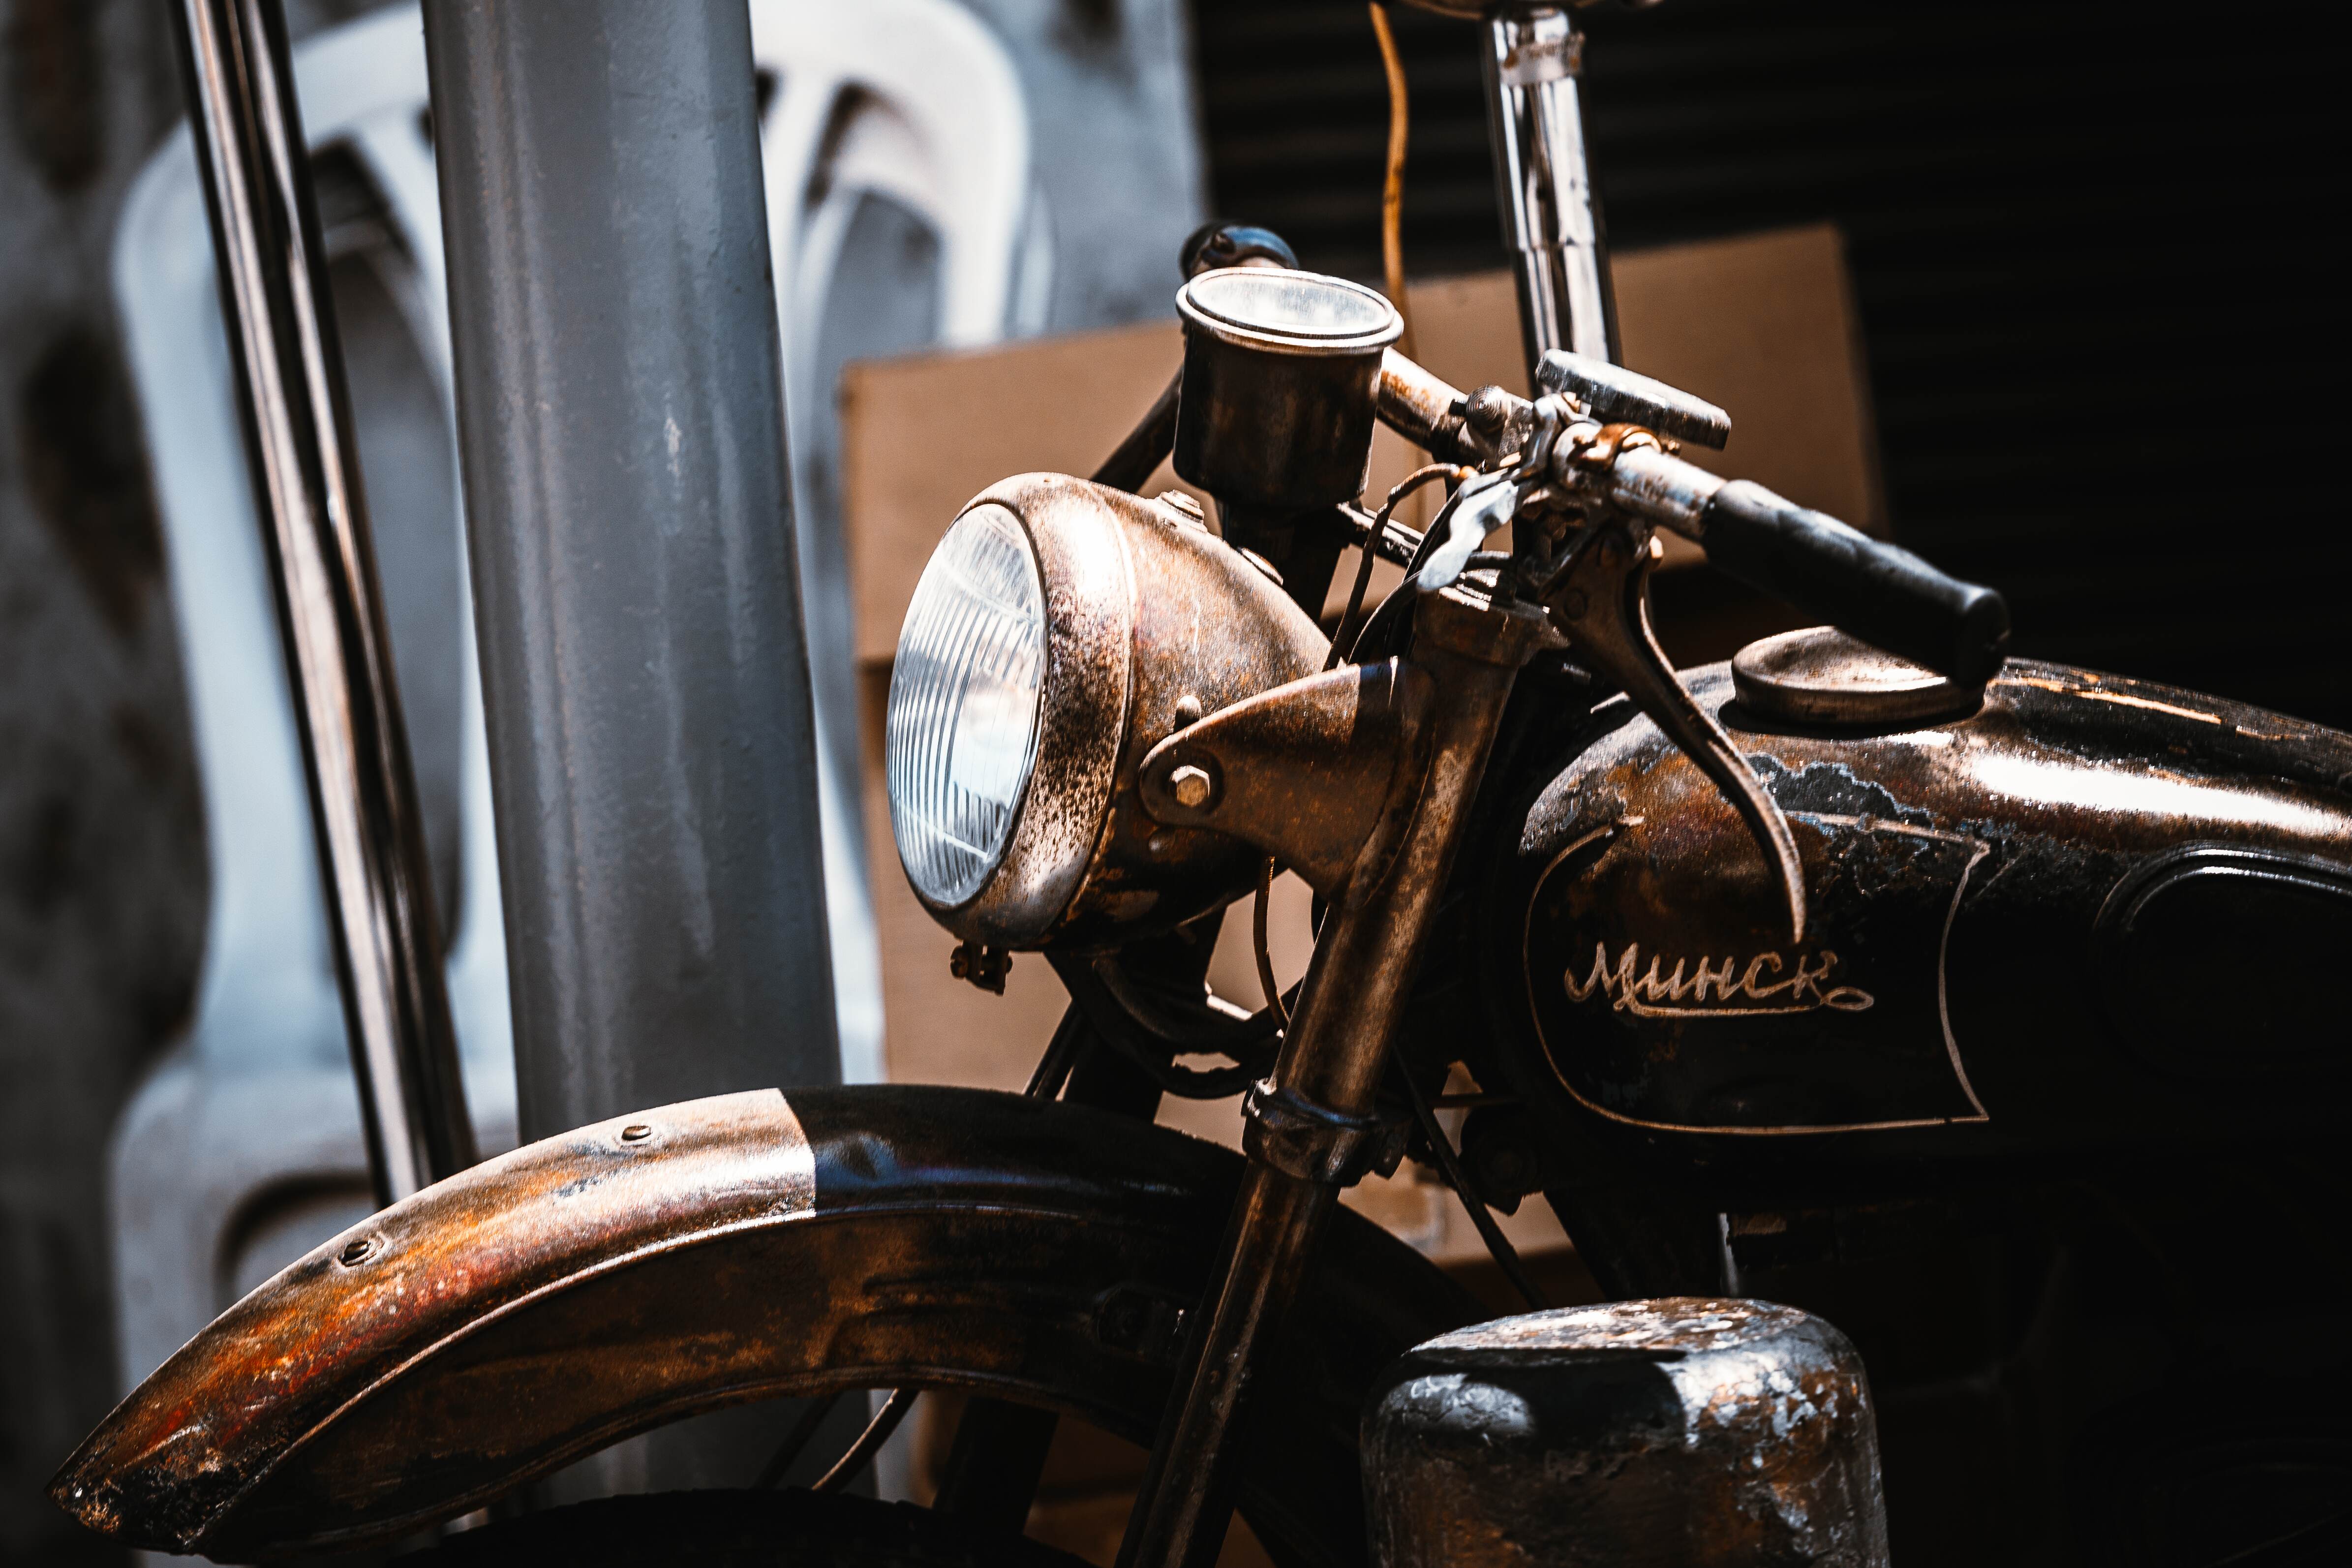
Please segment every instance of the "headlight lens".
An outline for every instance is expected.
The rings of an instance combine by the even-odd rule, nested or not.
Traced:
[[[1004,507],[986,503],[965,513],[948,532],[919,579],[899,640],[886,712],[887,776],[894,836],[907,873],[919,894],[936,905],[953,907],[977,893],[1003,856],[1019,815],[1022,794],[1036,762],[1046,638],[1044,596],[1036,559],[1020,521]]]

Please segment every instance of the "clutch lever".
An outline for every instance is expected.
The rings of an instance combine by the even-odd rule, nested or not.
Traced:
[[[1441,541],[1421,568],[1414,581],[1421,590],[1433,593],[1454,583],[1489,535],[1514,520],[1521,490],[1510,473],[1484,474],[1464,484],[1449,500],[1430,531],[1441,535]]]
[[[1783,896],[1793,943],[1804,940],[1807,912],[1803,877],[1791,829],[1780,809],[1717,721],[1700,708],[1675,675],[1654,637],[1649,616],[1649,579],[1654,562],[1651,526],[1641,520],[1606,514],[1589,525],[1543,595],[1556,626],[1601,674],[1612,680],[1715,784],[1745,821]]]
[[[1416,576],[1418,588],[1433,593],[1454,583],[1489,535],[1513,521],[1522,501],[1542,482],[1565,421],[1562,410],[1550,399],[1534,405],[1523,433],[1524,440],[1510,467],[1483,474],[1463,484],[1433,525],[1432,533],[1442,533],[1442,540]]]

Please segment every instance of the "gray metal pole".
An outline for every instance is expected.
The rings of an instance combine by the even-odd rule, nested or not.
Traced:
[[[319,225],[279,0],[179,0],[172,8],[212,226],[227,336],[309,783],[330,927],[376,1198],[385,1205],[472,1163],[477,1152],[459,1071],[420,808],[395,683]]]
[[[784,447],[782,392],[745,0],[428,0],[425,11],[447,259],[461,447],[513,995],[520,1131],[527,1140],[652,1104],[755,1087],[837,1082],[839,1070],[820,855],[815,742]]]

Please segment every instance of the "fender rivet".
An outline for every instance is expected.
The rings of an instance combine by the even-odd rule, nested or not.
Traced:
[[[649,1124],[642,1123],[632,1123],[623,1128],[619,1135],[623,1142],[632,1143],[645,1141],[651,1136],[653,1130]]]
[[[355,1267],[370,1259],[378,1249],[378,1244],[373,1237],[362,1237],[346,1244],[338,1256],[338,1260],[343,1267]]]
[[[1179,805],[1188,809],[1199,809],[1210,804],[1215,793],[1214,782],[1209,773],[1197,765],[1187,764],[1177,767],[1169,776],[1170,793]]]

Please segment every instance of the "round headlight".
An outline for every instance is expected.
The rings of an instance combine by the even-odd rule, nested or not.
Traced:
[[[975,500],[949,531],[919,581],[901,636],[887,702],[886,770],[894,837],[913,890],[934,919],[960,936],[1004,948],[1086,947],[1183,922],[1226,902],[1254,884],[1259,852],[1223,833],[1157,823],[1141,805],[1136,769],[1150,748],[1190,721],[1319,668],[1328,646],[1312,620],[1238,552],[1171,507],[1061,475],[1032,474],[1005,480]]]
[[[1044,594],[1034,554],[1018,521],[1001,506],[982,505],[964,514],[951,528],[920,577],[902,632],[888,693],[886,731],[887,774],[894,835],[908,875],[919,894],[936,905],[957,906],[975,893],[1003,857],[1036,755],[1046,639]]]

